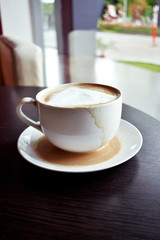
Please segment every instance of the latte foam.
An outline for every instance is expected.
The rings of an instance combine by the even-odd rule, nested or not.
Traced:
[[[90,89],[75,87],[70,87],[53,94],[52,94],[47,98],[46,102],[48,105],[60,107],[72,107],[89,106],[96,105],[109,102],[113,100],[117,97],[115,94],[99,91]]]

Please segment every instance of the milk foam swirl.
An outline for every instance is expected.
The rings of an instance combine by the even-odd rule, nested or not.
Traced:
[[[83,88],[73,87],[69,87],[71,88],[67,88],[55,94],[51,95],[49,99],[47,100],[47,104],[49,105],[61,107],[72,107],[87,106],[100,104],[105,103],[111,101],[116,98],[116,95],[110,94],[106,92],[97,91]]]

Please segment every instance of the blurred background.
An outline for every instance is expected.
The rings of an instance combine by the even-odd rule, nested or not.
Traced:
[[[0,34],[23,41],[36,44],[42,50],[43,56],[43,86],[51,87],[66,82],[97,82],[114,86],[119,88],[123,94],[123,101],[128,104],[141,110],[160,120],[160,12],[159,8],[160,4],[160,0],[93,0],[30,0],[0,0]]]

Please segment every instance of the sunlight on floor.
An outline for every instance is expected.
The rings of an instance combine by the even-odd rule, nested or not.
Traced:
[[[59,67],[58,56],[57,49],[51,48],[45,48],[45,63],[46,73],[46,77],[47,87],[53,87],[58,85],[59,83],[59,77],[60,79],[59,71]]]
[[[63,60],[61,62],[57,52],[55,31],[50,31],[45,33],[46,48],[45,49],[45,57],[46,77],[47,87],[54,87],[64,82],[65,74],[69,74],[70,82],[96,82],[113,86],[118,88],[122,91],[123,97],[123,102],[147,113],[160,120],[160,73],[154,72],[144,69],[128,65],[114,61],[119,59],[126,60],[124,59],[133,60],[138,58],[136,56],[140,57],[139,59],[143,62],[147,61],[150,62],[160,64],[159,56],[157,52],[160,48],[160,38],[157,39],[157,47],[151,46],[151,39],[142,37],[140,40],[135,36],[135,42],[136,44],[134,48],[129,47],[133,44],[133,39],[130,43],[130,36],[121,36],[118,45],[116,44],[120,49],[116,51],[113,49],[107,49],[105,58],[90,56],[73,56],[69,58],[68,65],[64,67],[67,68],[67,72],[63,73]],[[117,35],[100,33],[97,33],[97,38],[102,37],[104,41],[118,40]],[[124,55],[123,47],[125,51],[128,55]],[[146,43],[146,47],[140,48]],[[126,45],[129,40],[130,45]],[[148,53],[146,49],[148,49]]]
[[[108,59],[104,59],[96,57],[70,57],[69,67],[70,77],[71,82],[96,82],[113,86],[118,88],[122,91],[123,97],[123,102],[147,113],[156,118],[160,120],[160,73],[153,72],[143,69],[116,62]],[[61,81],[59,61],[57,55],[56,50],[51,48],[46,48],[46,66],[47,86],[52,87],[57,86]]]

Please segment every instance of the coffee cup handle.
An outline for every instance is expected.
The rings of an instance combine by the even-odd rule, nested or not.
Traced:
[[[18,116],[22,121],[28,125],[29,125],[42,132],[42,129],[39,121],[37,121],[37,122],[33,120],[27,116],[26,116],[22,110],[23,103],[24,105],[25,103],[35,105],[33,106],[37,108],[37,103],[35,99],[28,97],[24,97],[26,98],[22,98],[19,102],[16,108],[16,112]]]

